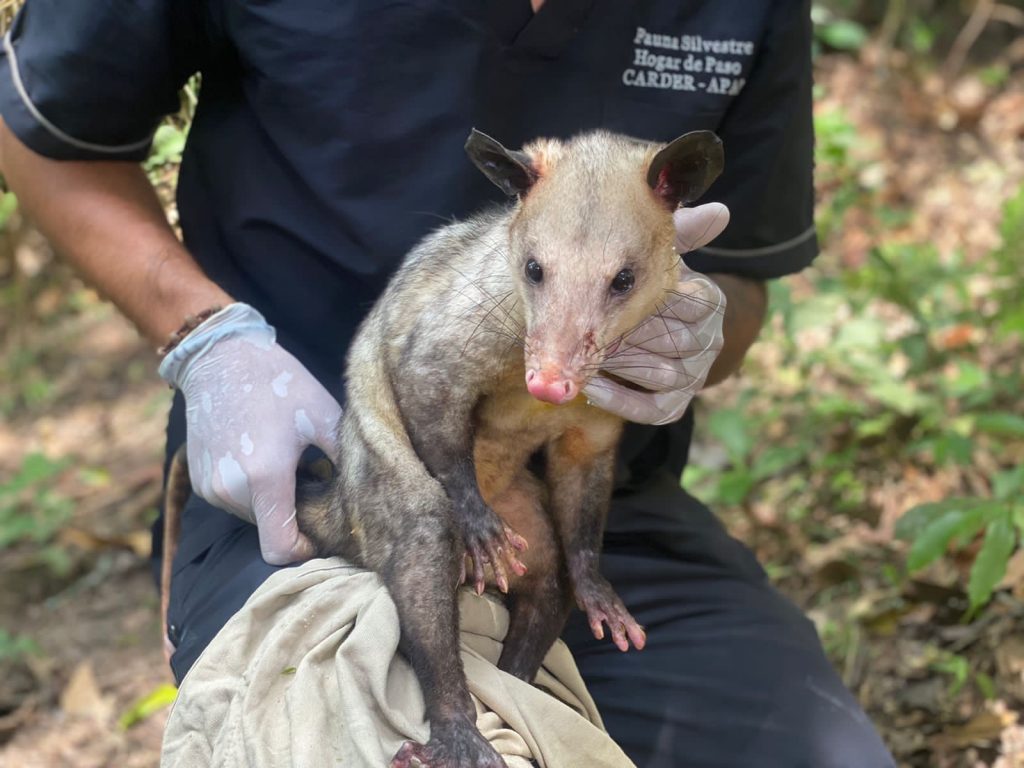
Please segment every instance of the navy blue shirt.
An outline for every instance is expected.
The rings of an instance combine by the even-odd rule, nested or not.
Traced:
[[[533,15],[528,0],[116,0],[29,0],[6,38],[0,74],[0,115],[27,146],[49,158],[142,160],[160,118],[178,108],[178,89],[193,72],[202,72],[200,100],[182,162],[177,201],[186,244],[206,272],[230,294],[259,308],[278,329],[280,341],[336,392],[346,349],[356,326],[410,246],[444,220],[463,216],[502,196],[464,157],[462,146],[473,125],[513,147],[539,136],[564,137],[598,127],[663,142],[696,128],[714,129],[724,140],[727,168],[705,197],[728,204],[733,221],[712,246],[685,257],[690,267],[767,279],[800,270],[816,255],[813,219],[810,29],[809,0],[549,0]]]

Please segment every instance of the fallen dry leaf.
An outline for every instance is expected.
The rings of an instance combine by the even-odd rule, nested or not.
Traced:
[[[994,742],[1000,738],[1004,727],[1003,718],[997,713],[990,711],[983,711],[966,723],[958,726],[949,726],[933,739],[934,744],[939,747],[955,747],[960,748],[972,745],[986,745]]]
[[[68,715],[91,717],[100,722],[107,722],[111,717],[113,710],[112,702],[101,693],[90,662],[86,661],[80,663],[73,672],[59,699],[60,708]]]

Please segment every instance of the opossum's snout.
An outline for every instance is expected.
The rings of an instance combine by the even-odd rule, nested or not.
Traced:
[[[562,405],[575,399],[586,382],[586,375],[582,372],[592,368],[591,362],[596,349],[596,345],[593,332],[579,333],[577,329],[568,329],[563,327],[552,333],[536,332],[527,336],[525,365],[526,369],[525,380],[529,394],[542,401]]]
[[[579,385],[574,377],[567,377],[562,373],[548,369],[539,370],[531,368],[526,371],[526,382],[528,391],[537,399],[557,405],[566,403],[574,399],[579,392]]]

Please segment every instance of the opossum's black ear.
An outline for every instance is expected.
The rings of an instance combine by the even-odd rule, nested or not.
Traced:
[[[474,128],[466,141],[465,149],[472,162],[495,184],[508,196],[515,196],[525,194],[537,179],[538,175],[531,163],[529,156],[522,152],[509,150],[496,140]]]
[[[694,131],[675,139],[658,152],[651,162],[647,175],[647,183],[671,210],[697,199],[704,193],[724,168],[724,154],[721,140],[712,131]]]

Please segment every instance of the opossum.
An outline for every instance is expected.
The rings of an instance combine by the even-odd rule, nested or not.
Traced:
[[[620,418],[589,405],[580,391],[631,329],[655,312],[679,278],[671,212],[702,195],[724,166],[721,142],[712,132],[690,132],[663,147],[600,131],[562,141],[541,139],[514,152],[474,129],[465,149],[477,167],[515,201],[435,231],[412,250],[361,326],[348,353],[345,412],[338,426],[340,450],[332,479],[298,484],[298,522],[321,555],[337,555],[376,571],[390,591],[399,612],[402,648],[421,682],[432,735],[426,745],[406,741],[392,761],[391,768],[495,768],[506,765],[475,727],[475,712],[460,661],[456,587],[468,577],[479,593],[489,582],[508,595],[510,623],[499,662],[501,668],[529,682],[563,628],[573,601],[586,613],[595,636],[603,638],[605,623],[619,649],[643,648],[647,636],[598,570],[598,558],[612,487],[614,455],[623,424]],[[184,458],[180,453],[168,497],[180,508]],[[167,510],[169,550],[172,554],[178,513]],[[165,558],[165,591],[169,585],[169,553]]]

